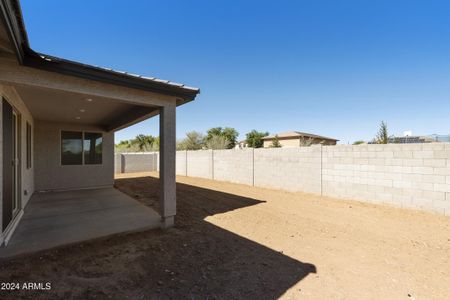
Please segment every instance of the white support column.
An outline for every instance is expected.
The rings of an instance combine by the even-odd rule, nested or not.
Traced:
[[[160,203],[162,220],[161,227],[164,228],[172,227],[174,224],[174,217],[176,214],[176,165],[175,167],[176,159],[176,105],[169,105],[161,108],[160,111]]]

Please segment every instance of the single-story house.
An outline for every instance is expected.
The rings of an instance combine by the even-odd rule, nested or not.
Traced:
[[[112,187],[114,183],[114,132],[143,120],[159,115],[160,121],[160,176],[161,180],[160,201],[161,226],[166,227],[173,225],[176,208],[176,188],[175,183],[176,107],[196,99],[199,89],[163,80],[88,65],[35,52],[30,47],[18,0],[0,0],[0,7],[0,213],[0,245],[4,245],[18,224],[32,195],[41,192],[90,189],[98,187]]]
[[[264,148],[272,147],[273,141],[277,139],[282,147],[296,147],[307,146],[315,144],[330,145],[336,145],[338,139],[331,138],[314,134],[296,131],[287,131],[289,132],[284,132],[267,136],[262,139],[264,144],[263,145]]]

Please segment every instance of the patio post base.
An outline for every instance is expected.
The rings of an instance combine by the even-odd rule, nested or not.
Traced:
[[[174,226],[174,216],[166,216],[161,218],[161,228],[164,229],[170,228]]]

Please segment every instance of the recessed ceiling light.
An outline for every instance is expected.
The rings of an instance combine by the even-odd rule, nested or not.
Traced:
[[[85,100],[88,102],[92,102],[94,100],[91,98],[86,98]]]
[[[80,109],[79,111],[83,113],[87,110],[84,109]]]
[[[76,117],[75,118],[75,119],[80,120],[82,118],[78,116]]]

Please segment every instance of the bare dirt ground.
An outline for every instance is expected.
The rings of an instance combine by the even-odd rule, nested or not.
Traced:
[[[0,264],[0,282],[52,282],[52,289],[48,291],[0,291],[0,299],[53,299],[57,298],[74,299],[267,299],[281,298],[290,299],[450,299],[450,218],[432,214],[348,201],[338,200],[299,193],[290,193],[195,178],[178,177],[178,211],[176,228],[165,231],[157,230],[118,236],[47,251]],[[121,175],[115,182],[118,189],[158,210],[158,180],[153,173]]]

